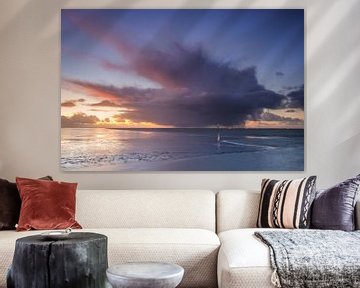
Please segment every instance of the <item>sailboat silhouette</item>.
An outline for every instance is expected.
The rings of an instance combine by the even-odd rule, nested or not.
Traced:
[[[218,148],[220,148],[221,142],[221,140],[220,127],[218,124],[218,129],[217,140],[217,144]]]

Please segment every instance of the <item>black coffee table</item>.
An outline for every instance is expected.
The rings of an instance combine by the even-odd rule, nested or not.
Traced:
[[[54,288],[65,288],[69,287],[84,288],[94,288],[105,287],[106,279],[106,270],[108,266],[107,253],[107,237],[101,234],[82,232],[74,232],[69,234],[66,239],[58,240],[49,240],[40,235],[19,238],[16,242],[15,251],[12,265],[9,271],[7,281],[8,288],[19,287]]]

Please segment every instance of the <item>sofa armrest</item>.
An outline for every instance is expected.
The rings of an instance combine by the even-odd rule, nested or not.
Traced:
[[[356,224],[355,222],[356,226],[355,224],[356,229],[355,227],[356,230],[360,230],[360,199],[356,202],[355,213],[355,220]]]

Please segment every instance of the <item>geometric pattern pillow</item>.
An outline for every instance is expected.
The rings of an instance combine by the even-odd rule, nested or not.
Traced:
[[[305,177],[305,178],[290,180],[285,180],[281,181],[268,179],[263,179],[261,186],[261,194],[257,222],[257,227],[268,228],[286,228],[290,229],[309,228],[310,224],[310,207],[314,198],[316,190],[316,176]]]

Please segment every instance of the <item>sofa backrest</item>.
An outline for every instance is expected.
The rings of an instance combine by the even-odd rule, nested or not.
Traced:
[[[78,190],[76,196],[76,220],[85,228],[197,228],[215,231],[215,193],[208,190]]]
[[[228,230],[242,228],[256,228],[256,223],[258,210],[260,198],[260,191],[234,190],[222,190],[216,194],[217,220],[217,233]]]
[[[243,228],[255,228],[256,226],[258,212],[260,199],[260,191],[234,190],[224,190],[216,193],[217,221],[217,233],[228,230]],[[360,200],[358,198],[355,209],[355,220],[356,230],[360,230]]]

